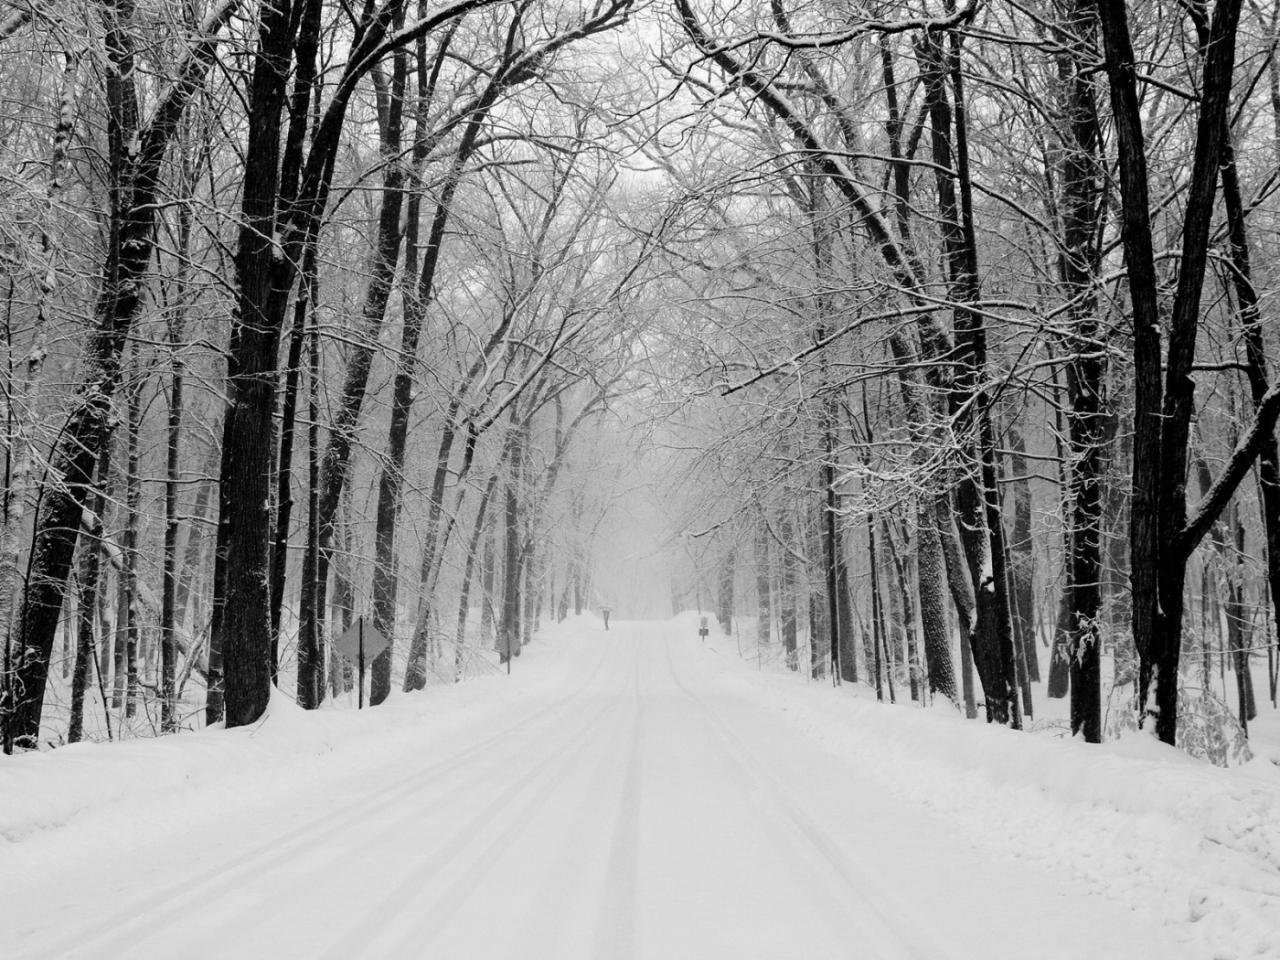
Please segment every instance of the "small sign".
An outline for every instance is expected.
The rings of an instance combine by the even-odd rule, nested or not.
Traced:
[[[709,635],[708,622],[708,618],[704,616],[700,621],[699,636],[705,639]]]
[[[363,637],[363,657],[368,664],[390,646],[390,641],[370,623],[365,622],[365,618],[361,617],[356,619],[346,631],[333,641],[333,648],[339,654],[354,662],[359,662],[361,642]]]

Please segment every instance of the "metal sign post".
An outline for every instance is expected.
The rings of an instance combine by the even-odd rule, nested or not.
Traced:
[[[366,630],[365,617],[359,617],[334,643],[334,651],[357,663],[359,682],[358,708],[362,710],[364,702],[364,684],[367,661],[378,658],[390,645],[390,641],[372,625]]]

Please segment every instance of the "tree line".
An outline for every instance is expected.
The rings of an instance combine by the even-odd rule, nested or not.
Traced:
[[[81,738],[94,688],[108,732],[142,710],[156,730],[257,721],[277,684],[310,709],[352,681],[329,643],[365,611],[395,647],[373,664],[371,702],[516,656],[541,619],[589,607],[600,524],[638,471],[667,487],[672,606],[713,602],[723,626],[752,611],[757,640],[795,670],[956,703],[969,715],[1020,728],[1034,719],[1033,683],[1070,700],[1070,732],[1094,743],[1126,723],[1185,744],[1210,716],[1219,738],[1242,735],[1257,709],[1253,668],[1264,660],[1275,703],[1280,592],[1280,393],[1268,369],[1280,135],[1277,11],[1245,1],[1059,0],[1044,4],[894,0],[856,9],[824,0],[745,3],[469,0],[438,6],[422,2],[21,0],[0,16],[4,87],[5,477],[0,553],[0,622],[6,623],[2,711],[6,748]]]
[[[1148,726],[1166,743],[1216,740],[1194,748],[1221,758],[1257,713],[1252,666],[1265,658],[1270,698],[1275,703],[1280,517],[1275,430],[1280,394],[1267,368],[1275,327],[1267,323],[1280,144],[1276,12],[1260,5],[1109,2],[880,4],[855,17],[838,4],[778,2],[729,7],[674,1],[677,27],[661,62],[692,103],[698,126],[665,105],[648,118],[650,131],[678,126],[699,148],[690,156],[651,156],[701,203],[705,234],[679,237],[681,305],[708,322],[684,337],[690,413],[673,431],[713,451],[685,465],[716,498],[696,497],[674,523],[692,531],[706,594],[724,626],[754,596],[758,641],[779,638],[786,665],[798,670],[806,636],[812,674],[872,682],[881,695],[942,696],[991,721],[1020,728],[1030,722],[1043,659],[1049,697],[1070,697],[1070,733],[1098,743],[1107,724]]]

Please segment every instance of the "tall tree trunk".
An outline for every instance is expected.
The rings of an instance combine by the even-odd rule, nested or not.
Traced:
[[[886,520],[885,529],[891,569],[896,583],[898,600],[895,615],[900,622],[905,641],[905,660],[908,670],[910,696],[914,702],[922,699],[920,689],[922,674],[915,627],[915,612],[910,589],[909,559],[895,541],[890,523]]]
[[[178,491],[180,479],[181,433],[183,410],[183,362],[176,352],[182,336],[181,320],[177,320],[170,329],[171,345],[175,353],[172,362],[169,405],[165,497],[165,522],[161,622],[161,726],[164,733],[177,730],[176,702],[177,640],[176,592],[178,536],[180,522],[178,514]]]
[[[84,705],[91,672],[96,668],[95,616],[99,602],[99,591],[102,524],[110,466],[110,444],[103,447],[97,467],[98,489],[94,506],[95,519],[93,523],[94,536],[82,541],[79,548],[81,552],[78,575],[79,597],[77,628],[77,649],[72,687],[70,720],[67,739],[69,743],[79,742],[83,735]],[[108,711],[106,719],[110,736],[110,716]],[[104,689],[103,706],[107,707]]]
[[[974,676],[974,667],[971,639],[977,618],[977,608],[973,585],[963,555],[949,496],[943,495],[934,500],[934,515],[945,560],[945,570],[957,615],[960,648],[962,696],[966,718],[973,719],[977,717]]]
[[[112,710],[122,710],[125,703],[129,673],[128,668],[128,655],[131,625],[129,584],[125,566],[123,564],[117,572],[116,583],[116,615],[113,656],[113,680],[111,706]]]
[[[1262,319],[1253,280],[1246,220],[1231,134],[1229,128],[1224,135],[1221,181],[1228,222],[1233,270],[1231,274],[1235,290],[1241,336],[1245,346],[1245,370],[1251,401],[1255,414],[1261,411],[1266,400],[1269,378]],[[1280,625],[1280,451],[1274,429],[1264,435],[1258,458],[1258,488],[1265,540],[1265,556],[1268,586],[1273,610],[1272,624]],[[1273,48],[1271,70],[1274,97],[1280,96],[1274,87],[1280,68],[1276,63]],[[1252,701],[1251,677],[1249,673],[1249,697]],[[1280,634],[1274,642],[1280,645]],[[1280,113],[1275,119],[1280,125]]]
[[[299,0],[305,15],[295,18],[293,0],[267,0],[260,13],[257,44],[248,96],[248,139],[244,162],[242,216],[236,260],[238,300],[228,359],[228,402],[223,434],[222,511],[219,532],[222,575],[221,613],[216,616],[214,645],[221,653],[225,687],[223,699],[228,728],[255,722],[266,709],[271,685],[271,639],[268,552],[265,532],[271,530],[270,488],[278,340],[294,277],[282,263],[280,207],[283,200],[295,198],[296,169],[301,165],[302,133],[306,126],[318,37],[318,1]],[[310,57],[300,55],[291,122],[283,152],[289,170],[281,174],[282,116],[286,106],[297,29],[316,31]]]
[[[106,259],[94,309],[94,322],[80,361],[80,385],[51,457],[51,473],[62,480],[46,489],[35,522],[30,570],[22,601],[17,648],[21,651],[12,680],[25,694],[11,705],[5,736],[33,746],[38,733],[49,660],[84,510],[90,503],[94,468],[112,429],[112,398],[121,376],[121,356],[129,332],[143,305],[147,287],[143,281],[155,250],[155,220],[162,164],[188,102],[200,89],[216,51],[218,30],[239,8],[236,2],[224,4],[208,19],[153,109],[148,125],[140,127],[134,73],[133,0],[104,0],[102,5],[108,66],[106,73],[109,180],[109,211]]]
[[[314,705],[323,694],[323,666],[314,662],[317,657],[323,658],[322,638],[316,634],[322,627],[318,616],[303,617],[302,610],[321,610],[318,585],[320,548],[320,520],[319,499],[321,486],[319,428],[321,357],[318,326],[314,325],[310,333],[308,358],[307,525],[302,562],[299,598],[299,630],[297,644],[297,665],[296,686],[298,698]],[[318,283],[313,280],[313,297],[318,292]]]
[[[756,580],[757,606],[757,642],[766,645],[770,643],[772,622],[772,600],[768,529],[763,517],[756,527],[754,542],[754,561]],[[673,600],[673,613],[679,613],[679,602]]]
[[[1144,137],[1125,0],[1099,0],[1098,6],[1119,154],[1123,225],[1122,233],[1133,313],[1135,414],[1130,542],[1134,640],[1139,657],[1138,705],[1140,722],[1151,708],[1158,738],[1170,745],[1176,741],[1178,688],[1186,561],[1257,455],[1262,433],[1272,430],[1280,407],[1280,396],[1269,406],[1261,403],[1251,431],[1250,450],[1238,450],[1217,484],[1212,502],[1202,502],[1191,523],[1187,518],[1185,480],[1190,426],[1194,405],[1193,367],[1209,235],[1229,105],[1240,0],[1219,0],[1202,38],[1203,67],[1200,106],[1190,182],[1186,197],[1176,295],[1168,322],[1169,345],[1166,357],[1160,343],[1162,320],[1154,261]],[[1154,708],[1147,703],[1154,685]]]
[[[161,726],[163,733],[177,730],[176,695],[178,609],[176,604],[179,520],[178,506],[181,464],[185,366],[181,353],[185,332],[185,316],[189,295],[189,264],[192,217],[190,206],[184,203],[179,209],[178,263],[174,304],[169,309],[167,329],[170,354],[170,380],[166,460],[164,556],[162,573],[161,644]],[[190,160],[184,151],[182,162],[182,184],[189,188],[195,177]],[[192,657],[196,655],[193,642]]]
[[[314,245],[310,245],[306,252],[296,300],[285,371],[285,387],[282,405],[276,485],[276,511],[273,543],[270,558],[271,581],[272,681],[278,683],[280,629],[284,598],[293,507],[293,461],[297,422],[297,406],[301,373],[303,348],[307,339],[307,321],[315,325],[315,305],[313,294],[316,286],[317,252]]]
[[[1245,531],[1239,517],[1239,507],[1234,503],[1229,511],[1229,522],[1232,532],[1233,548],[1228,575],[1227,603],[1224,610],[1227,626],[1227,642],[1232,654],[1233,667],[1236,675],[1238,702],[1238,717],[1242,730],[1248,733],[1248,724],[1257,717],[1256,704],[1250,664],[1250,618],[1245,598],[1245,572],[1244,565]]]
[[[840,664],[842,679],[846,682],[857,683],[859,678],[857,658],[857,626],[852,602],[848,563],[845,555],[844,537],[841,536],[840,554],[837,559],[837,614],[839,618],[841,643]]]
[[[393,287],[403,234],[400,225],[404,194],[404,167],[399,161],[405,89],[408,75],[408,56],[402,49],[394,55],[392,79],[388,90],[376,66],[373,73],[375,85],[385,103],[385,118],[380,125],[380,154],[385,164],[377,234],[368,271],[370,278],[361,311],[357,343],[353,346],[340,401],[322,462],[318,508],[318,550],[314,591],[306,593],[300,611],[298,703],[305,708],[315,708],[322,698],[324,656],[321,646],[324,638],[319,626],[325,611],[329,567],[332,561],[335,524],[344,484],[350,472],[350,462],[378,336]],[[403,25],[403,4],[398,4],[393,30]],[[387,637],[394,635],[394,601],[392,597],[390,627]],[[386,627],[385,604],[381,612]]]
[[[519,653],[520,581],[521,577],[520,562],[522,535],[520,527],[519,491],[524,455],[524,431],[515,423],[515,406],[512,410],[512,443],[508,463],[508,474],[505,486],[505,547],[503,571],[502,615],[499,628],[500,660],[510,668],[510,660]]]
[[[412,160],[413,175],[408,194],[403,245],[405,262],[401,287],[403,323],[395,376],[387,444],[387,457],[380,475],[375,516],[375,552],[373,578],[374,625],[393,643],[373,661],[371,672],[370,705],[380,705],[390,693],[398,585],[398,573],[395,546],[410,412],[413,398],[412,384],[425,309],[417,293],[419,258],[420,211],[423,192],[421,179],[426,159],[428,114],[435,83],[453,31],[441,43],[434,70],[428,73],[425,36],[416,45],[416,87]],[[439,242],[433,226],[431,237],[437,242],[428,242],[428,257]]]
[[[128,385],[127,422],[126,509],[123,543],[124,565],[121,576],[123,609],[117,613],[124,629],[127,682],[125,705],[125,717],[135,717],[140,694],[138,657],[141,635],[141,626],[136,600],[138,589],[138,556],[141,520],[141,490],[139,437],[142,414],[142,391],[145,384],[135,348],[132,352],[133,381]]]
[[[955,492],[960,534],[973,584],[977,615],[971,637],[975,663],[983,686],[988,720],[1021,727],[1021,709],[1017,689],[1016,654],[1009,611],[1003,532],[996,487],[994,441],[988,397],[981,391],[986,365],[985,324],[981,313],[965,305],[980,299],[976,247],[969,198],[966,127],[957,48],[948,60],[939,37],[927,36],[921,41],[941,228],[955,306],[954,313],[957,364],[952,403],[960,436],[969,435],[966,463]],[[946,90],[949,72],[955,97],[954,113]],[[954,175],[952,144],[954,118]]]
[[[898,663],[907,663],[907,631],[906,598],[900,588],[900,582],[896,575],[896,564],[889,520],[886,516],[881,520],[878,541],[880,559],[881,607],[885,622],[886,671],[892,690],[897,678],[896,670]]]
[[[338,637],[354,623],[356,601],[353,565],[355,558],[352,541],[352,498],[351,485],[347,483],[342,497],[341,518],[337,525],[337,554],[332,565],[333,571],[333,589],[329,612],[330,626],[330,636]],[[329,679],[331,692],[335,696],[350,691],[357,679],[350,660],[333,655],[330,659]]]
[[[780,545],[783,552],[782,575],[780,587],[781,601],[780,629],[786,665],[789,670],[798,671],[797,644],[797,598],[799,561],[795,555],[795,536],[789,508],[784,505],[779,524]]]
[[[1099,266],[1098,238],[1105,206],[1099,203],[1101,172],[1098,154],[1101,137],[1090,72],[1097,34],[1087,0],[1076,0],[1067,7],[1067,30],[1076,35],[1078,48],[1058,58],[1061,110],[1069,136],[1059,172],[1064,245],[1059,257],[1059,271],[1069,303],[1070,332],[1066,338],[1069,448],[1065,545],[1067,550],[1066,581],[1058,627],[1065,627],[1065,646],[1060,652],[1056,630],[1048,696],[1071,694],[1070,716],[1072,733],[1093,744],[1101,741],[1101,683],[1099,617],[1101,604],[1103,509],[1102,492],[1106,469],[1105,456],[1109,417],[1106,389],[1106,354],[1099,344],[1098,304],[1095,281]],[[1061,668],[1069,665],[1069,683]],[[1065,662],[1058,661],[1057,653],[1065,654]]]
[[[874,518],[868,513],[867,520],[868,548],[868,558],[870,577],[872,632],[874,655],[875,683],[877,699],[884,702],[884,674],[885,666],[883,654],[885,650],[881,595],[879,580],[879,561],[877,548]]]
[[[1050,664],[1046,689],[1046,696],[1052,699],[1062,699],[1068,697],[1073,658],[1070,652],[1074,615],[1069,584],[1064,584],[1058,605],[1050,656]]]
[[[15,739],[25,735],[19,732],[18,707],[21,700],[19,692],[25,689],[21,669],[29,655],[19,655],[15,665],[15,610],[18,589],[21,545],[35,459],[34,441],[24,420],[32,415],[27,409],[27,394],[38,380],[47,347],[42,322],[36,342],[28,356],[22,386],[16,391],[8,383],[6,446],[5,478],[7,482],[3,496],[3,525],[0,531],[0,624],[4,625],[5,656],[0,675],[0,730],[2,734],[4,753],[11,754]],[[35,734],[28,731],[23,745],[34,746]],[[35,675],[36,664],[27,670],[27,676]],[[8,308],[12,309],[12,282]],[[47,657],[43,669],[47,674]]]
[[[939,535],[936,516],[927,494],[917,500],[916,576],[919,587],[920,620],[929,689],[932,695],[944,697],[955,704],[957,695],[946,603],[946,572],[942,543]]]
[[[481,561],[481,584],[482,588],[481,609],[481,644],[494,640],[495,602],[496,559],[495,555],[494,540],[497,535],[496,531],[484,537]]]
[[[730,544],[723,552],[718,569],[718,584],[716,614],[721,631],[726,635],[733,635],[734,585],[736,571],[736,549]]]
[[[1026,446],[1020,429],[1012,421],[1006,429],[1007,441],[1012,452],[1010,459],[1011,482],[1007,485],[1013,500],[1013,522],[1009,545],[1010,557],[1010,587],[1011,609],[1016,641],[1019,643],[1028,681],[1041,682],[1037,650],[1034,582],[1035,578],[1034,545],[1032,530],[1032,500],[1026,455]]]
[[[533,544],[531,538],[526,537],[526,542],[522,555],[521,567],[525,572],[525,584],[522,597],[523,607],[521,626],[522,647],[531,644],[536,629],[535,624],[538,617],[543,591],[541,587],[540,552]]]
[[[459,594],[458,619],[455,647],[455,682],[461,679],[465,663],[466,641],[466,627],[469,611],[470,589],[480,541],[484,533],[488,507],[498,483],[500,472],[496,470],[487,483],[479,503],[472,534],[468,542]]]

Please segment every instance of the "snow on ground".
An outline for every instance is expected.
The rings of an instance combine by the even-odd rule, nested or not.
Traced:
[[[847,686],[839,690],[739,660],[731,640],[697,641],[695,616],[664,623],[615,623],[608,633],[589,616],[550,631],[517,659],[512,677],[496,676],[394,699],[374,710],[303,713],[282,697],[254,728],[29,753],[0,763],[0,956],[593,958],[985,958],[994,953],[1035,958],[1280,957],[1280,770],[1267,757],[1231,771],[1209,767],[1138,737],[1102,749],[965,722],[941,708],[884,707]]]
[[[872,772],[885,789],[938,811],[964,836],[989,849],[1006,850],[1044,870],[1075,878],[1100,895],[1134,909],[1151,911],[1204,958],[1280,957],[1280,739],[1275,736],[1280,716],[1266,703],[1252,728],[1253,761],[1225,770],[1194,759],[1140,731],[1100,746],[1057,737],[1029,735],[961,718],[949,705],[880,704],[869,686],[833,688],[781,669],[776,657],[766,656],[764,669],[744,670],[739,656],[753,657],[754,651],[727,637],[713,638],[707,647],[724,662],[717,681],[780,715],[836,755]],[[1040,686],[1034,700],[1042,715],[1064,711],[1066,702],[1046,699]],[[697,629],[694,615],[684,615],[685,631]],[[1266,678],[1254,678],[1261,697]]]

